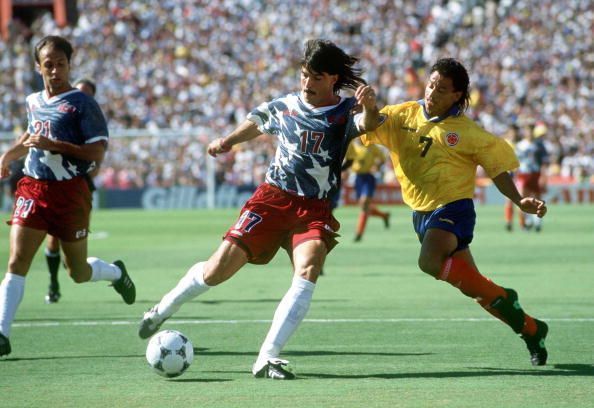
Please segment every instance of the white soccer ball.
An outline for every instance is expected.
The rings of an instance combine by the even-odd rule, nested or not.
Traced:
[[[192,364],[194,355],[192,344],[188,338],[180,332],[173,330],[165,330],[157,333],[150,339],[146,351],[146,359],[153,370],[159,375],[170,378],[179,376]]]

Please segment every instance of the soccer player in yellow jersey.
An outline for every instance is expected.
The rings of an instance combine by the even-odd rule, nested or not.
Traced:
[[[526,314],[519,305],[517,292],[497,285],[479,272],[469,249],[476,218],[473,201],[476,167],[481,165],[500,191],[524,212],[544,216],[547,210],[544,201],[531,197],[521,197],[508,172],[520,165],[513,150],[505,140],[489,133],[463,114],[469,101],[469,78],[465,67],[455,59],[445,58],[437,61],[431,68],[423,100],[384,107],[381,111],[385,122],[373,132],[369,132],[362,138],[365,144],[381,144],[389,149],[397,177],[402,187],[403,199],[413,210],[413,224],[422,246],[418,262],[421,270],[437,279],[448,282],[467,296],[474,298],[484,309],[510,326],[526,343],[533,365],[545,365],[548,354],[544,344],[548,329],[547,324]]]
[[[360,139],[355,139],[349,146],[346,156],[347,163],[351,163],[351,169],[355,174],[355,193],[361,209],[359,217],[354,241],[358,242],[362,239],[369,216],[381,217],[384,223],[385,228],[389,228],[389,221],[390,213],[379,210],[372,202],[376,186],[376,180],[374,172],[382,165],[385,160],[385,156],[381,149],[375,145],[365,146],[361,144]]]

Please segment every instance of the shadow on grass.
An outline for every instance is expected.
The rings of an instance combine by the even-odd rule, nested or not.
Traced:
[[[458,378],[481,377],[506,376],[532,376],[567,377],[576,376],[574,377],[594,376],[594,365],[586,364],[556,364],[551,366],[547,366],[531,369],[511,369],[493,368],[487,367],[474,369],[470,368],[466,371],[417,372],[401,373],[388,373],[368,374],[346,375],[331,374],[309,373],[299,373],[299,376],[305,379],[309,378],[322,379],[360,379],[369,378],[392,379],[438,378]]]
[[[231,379],[211,379],[191,378],[185,378],[181,379],[169,379],[168,382],[190,383],[210,383],[225,382],[234,381]]]
[[[434,353],[398,353],[374,352],[340,351],[311,350],[307,351],[291,351],[283,352],[283,356],[347,356],[359,356],[363,355],[372,356],[416,356],[431,355]],[[239,351],[211,351],[207,349],[194,348],[194,355],[198,354],[208,356],[257,356],[257,351],[247,351],[243,352]]]
[[[81,359],[102,359],[107,358],[111,359],[122,358],[145,358],[144,354],[134,355],[112,355],[84,355],[86,356],[76,355],[66,356],[62,355],[39,357],[29,357],[1,358],[0,360],[0,364],[7,362],[30,361],[58,360]]]

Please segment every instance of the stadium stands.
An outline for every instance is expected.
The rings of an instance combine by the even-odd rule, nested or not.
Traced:
[[[429,0],[295,1],[218,0],[198,2],[165,0],[160,2],[87,0],[79,3],[80,17],[77,27],[57,28],[48,14],[27,28],[15,20],[9,42],[0,42],[0,99],[0,131],[19,133],[25,119],[24,96],[33,90],[35,80],[30,45],[46,34],[57,33],[71,38],[77,50],[74,75],[94,78],[98,84],[97,99],[105,111],[114,137],[126,129],[146,129],[147,137],[113,138],[98,184],[126,188],[134,186],[204,185],[204,148],[206,141],[227,133],[255,105],[295,88],[299,76],[295,68],[303,40],[309,37],[327,37],[361,57],[367,79],[379,88],[381,101],[390,103],[419,97],[423,89],[425,70],[437,57],[448,55],[462,59],[472,74],[473,96],[471,114],[493,133],[503,134],[512,123],[536,119],[556,162],[553,171],[560,175],[587,178],[594,174],[594,89],[594,47],[591,27],[594,20],[594,2],[579,0],[458,1],[438,2]],[[259,184],[273,148],[273,139],[258,139],[217,163],[217,181],[235,184]],[[156,129],[179,129],[179,136],[154,137]]]

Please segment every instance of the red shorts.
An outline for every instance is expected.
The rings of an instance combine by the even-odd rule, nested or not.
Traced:
[[[6,222],[10,225],[16,224],[31,228],[45,231],[61,240],[70,242],[87,238],[92,204],[92,196],[87,183],[83,177],[77,177],[71,180],[57,181],[37,180],[26,175],[18,182],[11,221]]]
[[[266,264],[273,258],[280,247],[284,248],[288,251],[305,241],[314,240],[324,240],[329,253],[337,243],[336,238],[340,224],[332,215],[330,201],[317,199],[305,198],[290,194],[274,186],[265,183],[260,185],[241,210],[241,214],[235,225],[229,229],[225,235],[224,239],[238,245],[245,250],[248,256],[248,262],[255,264]]]
[[[540,172],[535,172],[531,173],[516,173],[516,180],[518,188],[521,192],[526,190],[535,194],[540,194],[541,190],[539,182],[540,178]]]

